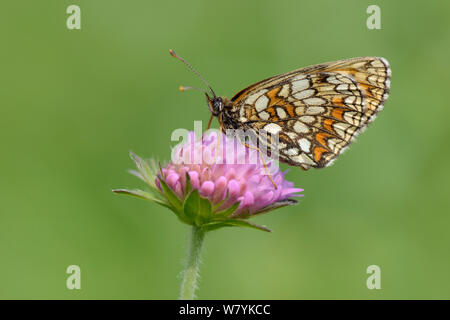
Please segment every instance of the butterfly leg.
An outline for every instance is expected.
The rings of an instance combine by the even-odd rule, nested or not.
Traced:
[[[213,115],[211,113],[211,115],[208,122],[207,126],[206,131],[209,130],[213,119]]]
[[[218,141],[216,149],[214,156],[213,163],[216,163],[216,161],[219,151],[220,153],[220,149],[222,134],[222,125],[220,125],[220,127],[218,131]],[[211,115],[208,125],[207,131],[209,129],[213,116]]]
[[[243,145],[250,149],[256,150],[259,152],[260,158],[263,163],[265,170],[267,174],[275,189],[277,189],[277,186],[272,177],[270,173],[266,162],[263,155],[262,151],[257,147],[252,146],[244,142],[243,142],[239,139],[238,139]]]

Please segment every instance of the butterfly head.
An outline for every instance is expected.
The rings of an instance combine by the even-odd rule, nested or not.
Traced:
[[[223,111],[224,107],[224,101],[222,97],[218,97],[214,96],[211,98],[206,92],[206,97],[209,109],[213,116],[217,116]]]

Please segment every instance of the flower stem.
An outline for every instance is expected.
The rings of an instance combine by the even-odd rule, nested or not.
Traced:
[[[197,280],[199,275],[198,270],[199,270],[201,251],[204,237],[206,233],[201,228],[196,226],[192,226],[191,231],[190,237],[190,241],[187,253],[185,268],[183,272],[183,279],[181,287],[180,300],[193,300],[195,297],[195,291],[197,288]]]

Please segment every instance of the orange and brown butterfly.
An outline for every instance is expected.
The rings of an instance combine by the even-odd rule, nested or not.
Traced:
[[[325,167],[330,165],[368,125],[382,109],[389,94],[391,71],[386,59],[378,57],[358,57],[315,65],[299,69],[260,81],[240,91],[232,98],[218,97],[207,83],[201,78],[211,91],[211,96],[205,93],[212,116],[217,117],[223,131],[230,129],[252,130],[256,133],[262,130],[279,135],[278,153],[280,161],[295,166],[300,166],[304,169]],[[198,75],[196,71],[171,49],[170,54],[182,61]],[[186,89],[193,87],[180,87]]]

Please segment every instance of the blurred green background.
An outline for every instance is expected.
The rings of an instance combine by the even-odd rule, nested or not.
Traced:
[[[193,129],[193,120],[207,121],[209,114],[201,92],[178,93],[178,85],[201,85],[194,75],[167,53],[169,48],[175,49],[204,75],[220,95],[231,96],[247,85],[273,75],[311,64],[365,55],[383,56],[390,61],[393,73],[390,99],[376,121],[331,168],[305,171],[292,167],[288,176],[306,195],[299,205],[256,218],[254,222],[268,226],[275,231],[270,234],[248,229],[232,228],[210,233],[206,239],[198,298],[209,299],[337,299],[450,298],[450,229],[449,105],[447,96],[450,84],[450,3],[446,1],[179,1],[21,1],[3,0],[0,12],[1,51],[0,120],[1,135],[0,188],[0,298],[52,299],[177,299],[188,231],[169,211],[150,203],[112,194],[113,187],[143,187],[139,181],[125,171],[134,166],[128,156],[129,149],[145,157],[170,158],[170,133],[177,128]],[[73,263],[81,267],[82,290],[66,290],[66,268]],[[72,3],[81,6],[81,30],[66,29],[66,7]],[[381,7],[382,30],[368,30],[366,8],[373,3]],[[381,290],[366,289],[366,268],[373,264],[381,266]]]

